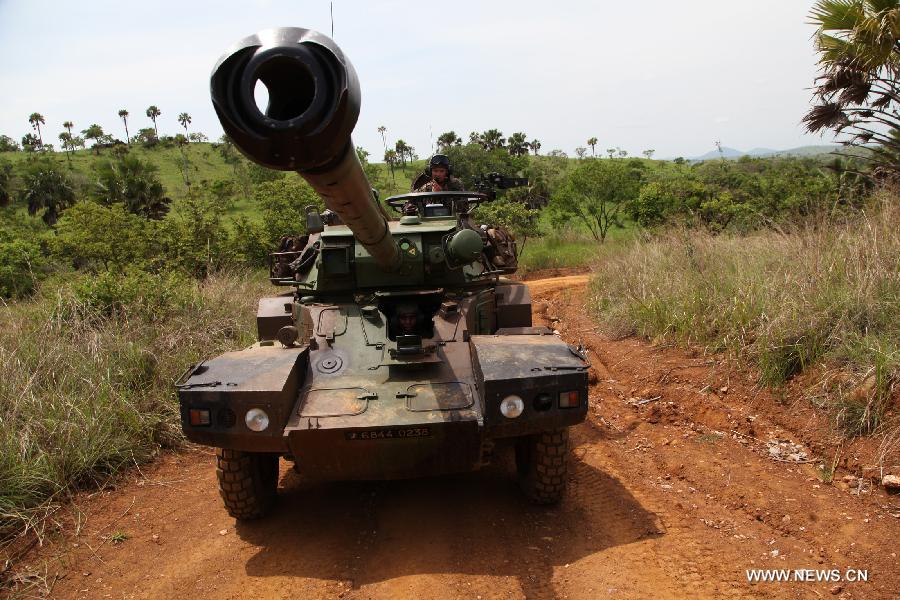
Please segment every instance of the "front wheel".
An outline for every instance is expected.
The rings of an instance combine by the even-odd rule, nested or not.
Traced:
[[[219,491],[229,514],[236,519],[245,520],[260,518],[266,514],[274,502],[276,496],[278,477],[278,455],[255,453],[226,449],[217,449],[216,454]]]
[[[519,438],[516,444],[516,462],[520,486],[527,497],[536,503],[546,505],[558,503],[564,494],[567,483],[568,428],[561,428]]]

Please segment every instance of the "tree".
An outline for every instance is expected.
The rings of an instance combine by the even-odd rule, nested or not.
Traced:
[[[158,143],[158,138],[156,134],[156,130],[153,128],[143,128],[138,131],[134,138],[134,141],[141,144],[146,147],[152,147]]]
[[[381,136],[383,141],[383,144],[385,152],[387,152],[386,138],[385,135],[386,131],[386,127],[384,125],[380,125],[377,130]]]
[[[208,137],[201,132],[193,132],[188,135],[188,140],[191,142],[208,142]]]
[[[150,118],[153,123],[155,135],[157,138],[159,137],[157,123],[157,119],[161,114],[160,109],[154,105],[152,105],[146,109],[146,116]]]
[[[71,137],[72,131],[73,126],[74,128],[74,123],[68,120],[63,122],[63,126],[68,132]]]
[[[72,142],[72,137],[70,133],[66,132],[61,132],[58,137],[66,153],[68,160],[71,161],[70,151],[72,148],[71,144]]]
[[[814,39],[819,58],[819,73],[814,90],[814,106],[802,120],[810,132],[833,130],[842,144],[849,146],[866,146],[874,143],[877,147],[865,158],[889,176],[900,175],[900,117],[898,110],[900,95],[900,0],[818,0],[810,13],[811,22],[819,27]]]
[[[4,135],[0,135],[0,152],[14,152],[19,150],[20,148],[19,144],[13,139],[8,136]]]
[[[24,151],[29,152],[34,152],[40,148],[40,142],[38,137],[33,134],[27,134],[21,138],[21,144]]]
[[[575,149],[575,152],[579,159],[583,159],[585,157],[587,150],[585,147],[580,147],[580,146]]]
[[[395,144],[395,150],[402,166],[405,167],[407,162],[408,157],[411,161],[414,151],[414,149],[410,146],[403,140],[399,139]]]
[[[610,159],[614,158],[617,148],[607,148],[606,151],[609,156]]]
[[[192,122],[191,117],[188,113],[183,112],[178,115],[178,120],[185,130],[187,135],[188,129],[188,125]]]
[[[39,159],[30,164],[24,173],[21,191],[21,197],[27,204],[29,214],[33,216],[42,211],[41,217],[46,224],[51,226],[55,225],[61,212],[75,202],[75,194],[73,188],[65,174],[59,169],[54,161],[47,159]]]
[[[121,109],[118,111],[118,115],[123,121],[126,133],[126,144],[130,145],[130,135],[128,129],[127,123],[127,119],[129,115],[128,111],[125,109]]]
[[[473,189],[475,177],[492,172],[496,172],[511,175],[523,170],[527,165],[528,161],[527,157],[512,156],[504,149],[496,149],[492,151],[487,151],[477,144],[469,144],[450,147],[445,151],[453,167],[454,176],[460,178],[466,189]]]
[[[462,145],[462,140],[453,130],[440,134],[437,140],[438,149],[442,152],[455,145]]]
[[[653,149],[647,149],[642,152],[646,159],[650,160],[655,152],[655,150]]]
[[[482,146],[488,151],[500,148],[504,148],[506,141],[501,131],[497,129],[489,129],[481,134]]]
[[[89,127],[81,132],[85,139],[94,140],[93,148],[98,156],[100,153],[100,146],[105,135],[101,126],[97,124],[91,124]]]
[[[392,178],[395,182],[394,169],[399,160],[399,156],[396,150],[392,149],[385,150],[384,159],[385,163],[387,163],[390,169]]]
[[[587,140],[587,145],[591,147],[592,157],[596,157],[595,151],[595,147],[598,142],[598,140],[596,137],[592,137]]]
[[[140,218],[128,212],[122,204],[104,206],[92,201],[80,201],[68,210],[59,220],[54,237],[50,239],[50,246],[54,254],[66,257],[81,267],[91,270],[108,270],[112,267],[123,268],[145,259],[150,252],[149,241]]]
[[[12,166],[9,162],[5,161],[0,161],[0,207],[8,206],[10,199],[12,172]]]
[[[166,196],[162,185],[157,176],[157,166],[126,153],[114,161],[107,161],[98,166],[98,181],[93,193],[96,199],[106,206],[121,203],[128,212],[154,220],[162,219],[168,211],[171,200]]]
[[[264,183],[257,186],[254,190],[254,198],[260,209],[264,228],[271,248],[273,247],[283,235],[299,233],[298,229],[305,221],[305,206],[315,206],[321,211],[325,208],[322,200],[299,175],[292,174],[278,180]]]
[[[541,142],[537,139],[533,139],[529,144],[529,145],[535,156],[537,156],[541,147]]]
[[[568,217],[577,218],[587,226],[596,241],[603,243],[611,226],[622,226],[620,214],[627,203],[637,196],[640,185],[640,174],[634,170],[627,161],[592,161],[583,161],[575,170],[571,172],[564,183],[551,200],[551,208]]]
[[[529,147],[525,133],[521,132],[518,132],[511,134],[507,142],[509,153],[514,156],[523,156],[528,154]]]
[[[40,128],[41,125],[45,124],[45,120],[44,116],[37,112],[33,112],[29,117],[29,122],[36,131],[37,131],[39,143],[38,148],[43,146],[42,136]]]

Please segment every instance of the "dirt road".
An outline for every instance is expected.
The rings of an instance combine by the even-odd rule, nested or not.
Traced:
[[[167,456],[118,488],[79,502],[84,516],[80,536],[67,536],[31,555],[19,569],[46,572],[52,596],[62,598],[494,598],[716,598],[720,597],[851,598],[891,598],[900,593],[898,500],[873,487],[851,488],[821,482],[813,464],[774,461],[765,441],[776,437],[791,453],[801,446],[813,457],[814,429],[798,426],[798,409],[756,389],[751,378],[715,358],[652,345],[636,339],[610,341],[595,333],[583,310],[586,276],[531,281],[537,320],[558,329],[565,338],[587,344],[594,364],[589,421],[573,430],[569,494],[560,506],[548,510],[529,505],[518,492],[508,456],[482,472],[461,476],[388,483],[309,484],[283,467],[279,503],[271,519],[240,525],[226,515],[216,492],[212,452],[198,448]],[[868,581],[748,583],[747,569],[811,569],[809,576],[846,575],[849,568],[867,571]]]

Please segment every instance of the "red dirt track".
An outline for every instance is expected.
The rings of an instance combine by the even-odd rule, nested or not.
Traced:
[[[900,592],[900,499],[872,486],[860,493],[820,481],[813,465],[773,461],[764,442],[771,437],[809,443],[811,432],[795,430],[796,415],[755,386],[752,378],[714,357],[653,345],[634,338],[612,341],[597,334],[583,307],[588,277],[578,275],[530,281],[535,304],[535,324],[548,324],[569,341],[587,345],[593,365],[589,420],[571,431],[569,495],[551,510],[530,505],[517,489],[511,457],[504,454],[484,471],[458,476],[383,483],[309,483],[282,464],[279,502],[266,520],[238,524],[226,514],[217,493],[212,450],[198,447],[167,455],[111,490],[78,499],[84,521],[79,535],[59,536],[18,563],[16,572],[44,572],[53,598],[452,598],[860,598],[896,598]],[[868,581],[748,583],[746,569],[867,570]],[[129,537],[115,544],[110,536],[119,531]]]

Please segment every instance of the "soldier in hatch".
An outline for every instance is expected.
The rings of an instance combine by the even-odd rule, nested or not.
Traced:
[[[416,181],[413,185],[427,178],[424,183],[414,188],[414,192],[464,191],[464,186],[460,180],[452,176],[452,170],[449,159],[446,155],[436,154],[430,159],[429,164],[425,171]],[[407,215],[421,214],[421,202],[410,201],[405,204],[403,212]],[[442,202],[448,208],[452,208],[449,202]]]
[[[464,191],[462,183],[459,179],[452,177],[452,171],[449,159],[446,155],[440,154],[435,154],[430,160],[426,172],[430,179],[414,191],[419,192],[461,191]]]
[[[420,312],[417,306],[411,303],[405,303],[397,306],[395,313],[396,319],[396,333],[399,335],[413,335],[419,333],[419,328]]]

